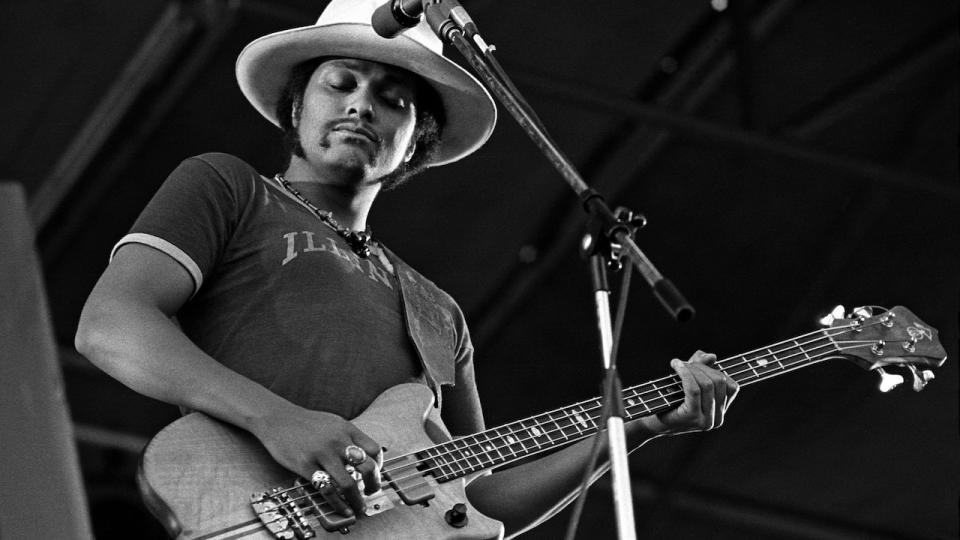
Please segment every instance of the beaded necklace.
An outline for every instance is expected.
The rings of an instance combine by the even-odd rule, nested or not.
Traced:
[[[312,210],[316,216],[343,238],[356,255],[362,258],[367,258],[370,254],[370,245],[373,241],[372,237],[372,233],[369,227],[364,231],[354,231],[340,225],[333,216],[332,212],[320,209],[311,202],[297,190],[278,172],[274,178],[290,193]]]

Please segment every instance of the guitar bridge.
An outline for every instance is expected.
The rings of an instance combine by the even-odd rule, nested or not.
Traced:
[[[324,511],[323,507],[325,503],[314,488],[299,478],[290,489],[277,487],[267,491],[251,495],[250,502],[254,513],[268,531],[278,540],[306,540],[316,538],[316,531],[320,529],[344,532],[356,522],[356,518],[339,515],[331,509]],[[368,511],[367,516],[386,511],[394,506],[384,497],[376,499],[372,512]]]
[[[315,526],[305,514],[298,501],[303,497],[299,480],[292,489],[273,488],[272,490],[251,495],[251,505],[255,514],[268,531],[278,540],[305,540],[315,538],[316,534],[314,530]]]

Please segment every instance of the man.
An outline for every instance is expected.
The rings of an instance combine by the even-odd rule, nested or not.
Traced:
[[[387,388],[414,380],[432,389],[446,425],[456,437],[484,429],[473,373],[472,350],[463,316],[452,299],[406,265],[372,236],[365,223],[376,195],[424,167],[441,165],[465,157],[484,143],[495,123],[495,108],[487,92],[471,76],[440,54],[441,43],[422,25],[392,41],[377,37],[368,24],[375,2],[333,0],[316,25],[272,34],[250,44],[238,58],[237,73],[242,91],[262,114],[282,128],[292,156],[284,172],[268,179],[232,155],[209,154],[186,160],[170,177],[115,251],[83,310],[76,341],[78,350],[107,372],[140,393],[213,416],[251,432],[279,464],[313,482],[336,511],[348,516],[363,510],[364,501],[350,470],[361,477],[368,494],[380,488],[381,445],[349,422]],[[585,441],[541,459],[475,479],[467,488],[468,498],[480,511],[504,522],[508,534],[519,532],[554,512],[578,484],[592,442]],[[738,389],[734,382],[709,366],[714,356],[698,352],[690,361],[671,364],[683,381],[685,401],[677,410],[628,423],[628,435],[634,447],[657,435],[719,426]]]

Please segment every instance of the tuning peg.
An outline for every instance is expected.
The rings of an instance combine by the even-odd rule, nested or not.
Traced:
[[[933,380],[935,377],[934,373],[930,370],[920,370],[915,366],[909,363],[908,367],[913,377],[913,387],[914,391],[919,392],[927,385],[929,381]]]
[[[900,375],[887,373],[883,368],[875,368],[875,370],[879,375],[881,379],[879,386],[879,390],[882,392],[887,392],[904,382],[904,377]]]
[[[835,321],[841,319],[845,318],[845,309],[843,305],[837,305],[826,315],[819,320],[820,325],[827,327],[832,326]]]

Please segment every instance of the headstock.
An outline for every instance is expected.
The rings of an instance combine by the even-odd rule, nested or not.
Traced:
[[[889,310],[885,310],[875,315],[872,307],[856,308],[853,313],[841,318],[830,318],[831,335],[833,340],[842,351],[842,355],[867,369],[877,372],[881,378],[880,389],[885,392],[902,383],[905,378],[901,375],[887,372],[889,368],[904,368],[912,375],[914,391],[920,391],[934,376],[933,369],[941,366],[946,361],[946,352],[939,340],[937,330],[923,322],[905,307],[898,306]]]

